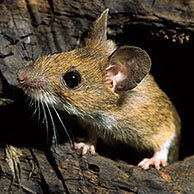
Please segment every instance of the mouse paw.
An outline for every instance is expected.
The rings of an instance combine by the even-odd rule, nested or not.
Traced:
[[[141,161],[138,165],[139,166],[146,170],[147,168],[148,170],[150,166],[154,166],[155,168],[159,170],[161,166],[165,167],[167,164],[167,156],[163,157],[160,152],[156,152],[152,158],[146,158]]]
[[[92,155],[96,153],[95,150],[95,146],[93,145],[81,142],[80,143],[76,143],[75,145],[75,149],[81,149],[82,147],[82,155],[84,155],[88,152],[90,152]]]

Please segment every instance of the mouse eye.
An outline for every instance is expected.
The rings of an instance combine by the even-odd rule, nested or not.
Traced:
[[[81,76],[79,72],[75,70],[71,71],[69,71],[63,75],[63,77],[65,84],[68,88],[73,89],[77,88],[78,86],[81,82]]]

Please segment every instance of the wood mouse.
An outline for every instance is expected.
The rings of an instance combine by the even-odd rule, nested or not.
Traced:
[[[153,157],[143,159],[138,165],[147,170],[151,165],[158,169],[169,161],[178,159],[180,131],[181,127],[180,119],[174,106],[165,93],[162,91],[149,73],[151,66],[151,60],[149,56],[143,49],[133,46],[122,46],[118,48],[112,40],[107,40],[107,26],[108,8],[101,15],[94,23],[93,27],[86,39],[84,47],[70,51],[41,57],[34,62],[18,71],[18,81],[28,95],[39,102],[46,104],[47,106],[54,107],[60,110],[67,111],[69,114],[78,116],[80,126],[86,130],[88,134],[85,142],[80,142],[75,145],[75,149],[81,149],[84,156],[88,151],[93,155],[95,152],[95,148],[98,138],[109,144],[116,144],[123,143],[131,146],[138,150],[148,150],[153,152]]]

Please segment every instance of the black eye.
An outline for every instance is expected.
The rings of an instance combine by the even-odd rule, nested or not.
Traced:
[[[68,88],[73,89],[77,88],[78,86],[81,82],[81,76],[79,72],[75,70],[71,71],[69,71],[63,75],[63,77],[65,84]]]

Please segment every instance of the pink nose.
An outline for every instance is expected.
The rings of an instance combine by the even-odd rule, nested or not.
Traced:
[[[21,70],[20,70],[17,75],[17,79],[18,81],[21,85],[25,85],[25,84],[27,81],[27,77],[23,71]]]
[[[19,72],[17,74],[17,79],[19,84],[23,86],[23,87],[28,89],[29,88],[34,88],[35,90],[35,88],[39,89],[41,87],[45,86],[46,82],[45,76],[34,70],[34,67],[32,65],[28,65],[30,66],[27,66],[19,70]]]

